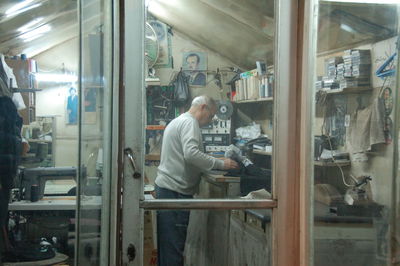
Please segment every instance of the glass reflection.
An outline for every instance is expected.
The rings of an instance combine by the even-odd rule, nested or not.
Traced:
[[[397,74],[394,70],[397,64],[397,59],[394,55],[397,50],[397,31],[398,15],[397,6],[382,3],[375,4],[364,1],[319,1],[317,50],[316,59],[317,70],[315,88],[316,110],[313,128],[314,134],[314,265],[387,265],[398,260],[395,253],[399,244],[391,241],[397,233],[392,218],[396,212],[394,183],[397,178],[394,174],[396,148],[393,144],[393,125],[394,117],[393,108]]]

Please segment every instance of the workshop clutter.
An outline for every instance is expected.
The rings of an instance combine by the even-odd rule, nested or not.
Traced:
[[[157,259],[156,238],[155,213],[152,211],[145,211],[144,216],[144,239],[143,244],[144,242],[143,264],[144,266],[148,266],[157,265]]]

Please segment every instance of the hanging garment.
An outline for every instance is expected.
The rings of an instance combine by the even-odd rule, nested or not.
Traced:
[[[10,97],[0,97],[0,183],[2,188],[9,189],[13,187],[14,179],[17,172],[17,168],[19,161],[21,152],[22,142],[20,133],[22,126],[22,118],[18,115],[17,110]]]
[[[12,98],[12,99],[17,108],[17,110],[21,110],[26,108],[26,106],[22,97],[21,93],[17,92],[13,93],[13,89],[15,89],[19,88],[17,82],[16,78],[13,72],[13,69],[9,67],[7,63],[5,61],[4,55],[0,54],[0,63],[2,66],[4,70],[6,77],[8,90],[5,96],[13,97]],[[0,96],[2,96],[2,94],[0,91]]]
[[[370,150],[372,145],[381,143],[385,143],[385,138],[383,129],[384,127],[384,108],[382,102],[377,97],[371,105],[361,110],[357,110],[356,112],[352,114],[347,134],[348,134],[348,143],[350,147],[349,151],[353,153],[357,153],[364,152]]]
[[[9,82],[8,77],[5,71],[5,69],[2,62],[0,62],[0,96],[3,96],[12,97],[12,93],[9,87]]]

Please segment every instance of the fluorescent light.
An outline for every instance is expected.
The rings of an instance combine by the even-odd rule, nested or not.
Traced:
[[[19,28],[18,29],[19,32],[24,32],[28,30],[37,24],[44,19],[42,18],[44,17],[40,17],[38,18],[37,18],[30,22],[24,25]]]
[[[369,4],[400,4],[400,1],[398,0],[320,0],[323,2],[333,2],[348,3],[352,3]]]
[[[160,3],[153,0],[148,3],[148,8],[149,12],[155,15],[162,17],[166,17],[167,15],[165,11],[165,9]]]
[[[346,24],[341,23],[340,26],[340,28],[350,33],[356,33],[356,32],[353,28]]]
[[[69,83],[76,82],[77,80],[77,76],[72,74],[50,74],[40,73],[36,73],[35,76],[36,80],[40,82],[50,82],[65,83]]]
[[[27,32],[17,37],[24,39],[25,42],[27,42],[37,38],[41,36],[45,33],[50,31],[51,30],[51,26],[47,25],[43,25],[33,30]]]
[[[31,9],[35,8],[42,5],[42,3],[32,4],[34,5],[28,5],[34,1],[32,0],[27,0],[25,1],[24,1],[15,5],[9,9],[5,12],[6,16],[7,17],[14,16],[27,11]]]

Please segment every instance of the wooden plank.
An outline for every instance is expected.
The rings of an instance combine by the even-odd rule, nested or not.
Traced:
[[[320,91],[325,92],[328,94],[338,94],[355,93],[372,92],[372,87],[349,87],[348,88],[336,89],[326,90],[322,90]]]
[[[203,174],[205,177],[214,182],[221,183],[239,183],[240,181],[240,177],[227,176],[221,175],[207,174]]]
[[[167,126],[161,125],[147,125],[146,128],[146,130],[164,130],[166,127]]]
[[[160,154],[146,154],[145,156],[145,160],[155,161],[159,161],[161,156]]]
[[[35,143],[42,143],[40,142],[45,143],[51,143],[52,141],[53,140],[49,140],[35,139],[29,139],[28,142]]]
[[[273,97],[269,97],[265,98],[261,98],[252,100],[247,100],[233,101],[233,103],[238,103],[236,104],[245,103],[249,103],[260,102],[264,102],[273,101]]]
[[[340,167],[346,166],[350,166],[351,164],[352,163],[348,160],[337,160],[334,162],[316,161],[314,161],[314,165],[317,166],[325,167],[329,167],[342,166]]]
[[[262,155],[271,156],[272,154],[272,152],[270,152],[259,150],[253,150],[253,153]]]

